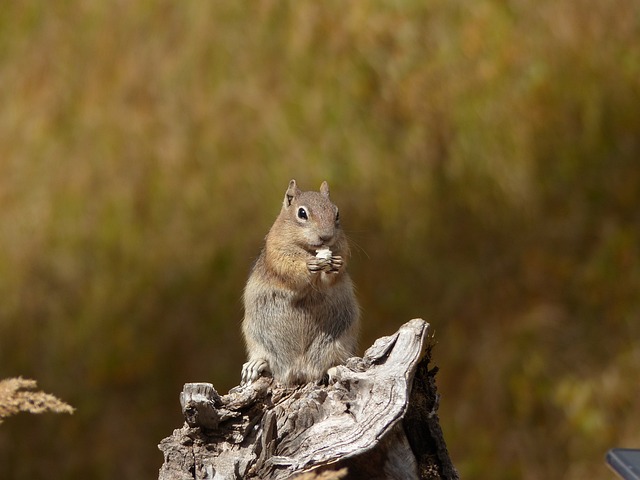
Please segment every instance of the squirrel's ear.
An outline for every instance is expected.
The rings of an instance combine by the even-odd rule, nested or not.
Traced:
[[[320,193],[324,196],[328,198],[329,196],[329,186],[327,182],[325,181],[322,182],[320,189]]]
[[[299,195],[300,191],[297,186],[296,182],[293,178],[289,183],[289,185],[285,195],[284,204],[285,208],[286,207],[290,206],[294,198]]]

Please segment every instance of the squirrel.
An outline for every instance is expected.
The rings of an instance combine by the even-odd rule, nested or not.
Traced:
[[[352,282],[346,270],[350,251],[346,237],[341,227],[338,207],[329,199],[329,186],[325,180],[318,191],[300,191],[295,180],[291,180],[286,191],[282,208],[266,237],[264,247],[253,267],[244,291],[244,316],[242,328],[249,359],[242,367],[242,385],[250,383],[265,373],[270,373],[275,381],[288,386],[326,379],[330,369],[355,354],[360,314]]]

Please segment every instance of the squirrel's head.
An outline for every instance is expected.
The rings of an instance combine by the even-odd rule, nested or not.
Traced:
[[[340,230],[339,208],[332,203],[329,197],[329,186],[325,180],[322,184],[319,192],[312,191],[304,192],[297,187],[295,180],[291,180],[285,195],[281,214],[289,225],[296,227],[296,231],[302,234],[297,238],[304,243],[307,248],[314,249],[325,246],[330,247],[337,241]]]

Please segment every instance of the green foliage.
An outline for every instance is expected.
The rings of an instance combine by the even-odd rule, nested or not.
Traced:
[[[242,286],[290,178],[311,189],[327,178],[354,246],[351,269],[364,311],[363,347],[413,316],[424,316],[436,329],[443,426],[455,462],[465,478],[583,478],[603,465],[603,452],[612,445],[637,445],[639,363],[640,269],[640,3],[627,0],[612,5],[594,0],[279,2],[9,2],[0,13],[0,376],[32,376],[78,408],[74,417],[39,418],[23,437],[25,418],[10,418],[0,429],[0,466],[12,478],[149,478],[162,463],[155,444],[181,422],[176,395],[185,381],[212,381],[221,391],[237,383],[244,354],[239,331]]]

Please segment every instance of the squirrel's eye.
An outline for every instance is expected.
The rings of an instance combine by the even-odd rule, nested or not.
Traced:
[[[297,215],[299,219],[307,220],[308,218],[307,212],[305,208],[301,207],[298,210]]]

